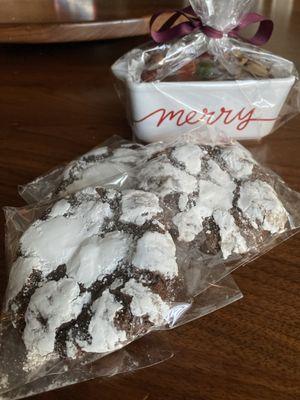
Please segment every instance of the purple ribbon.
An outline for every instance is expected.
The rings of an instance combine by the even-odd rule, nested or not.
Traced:
[[[201,31],[210,38],[219,39],[225,36],[223,32],[203,24],[199,16],[197,16],[192,7],[190,6],[182,9],[170,10],[163,10],[159,11],[153,15],[150,21],[150,29],[153,40],[157,43],[164,43],[176,38],[184,36],[196,31]],[[238,25],[226,34],[230,37],[237,38],[254,45],[260,46],[266,43],[271,37],[273,30],[273,24],[272,20],[266,18],[256,13],[247,13],[242,18]],[[255,23],[259,23],[258,30],[252,38],[245,38],[240,35],[240,31]],[[162,25],[158,31],[153,30],[153,25],[159,16],[167,12],[171,12],[172,14],[168,20]],[[182,16],[186,18],[187,21],[174,25],[177,20]]]

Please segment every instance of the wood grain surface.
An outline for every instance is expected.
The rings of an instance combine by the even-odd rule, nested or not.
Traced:
[[[297,235],[249,265],[235,272],[234,276],[245,296],[243,300],[213,314],[164,334],[175,351],[175,357],[165,363],[131,374],[96,380],[37,396],[36,400],[79,400],[83,399],[120,400],[294,400],[300,399],[300,328],[299,324],[300,254],[300,235]],[[133,46],[143,42],[146,38],[134,38],[121,40],[62,45],[21,45],[0,46],[0,205],[20,206],[25,203],[17,196],[17,185],[23,184],[60,163],[70,160],[114,134],[130,137],[130,129],[127,123],[124,110],[113,88],[109,68],[115,59]],[[248,144],[258,159],[281,175],[292,188],[300,191],[300,120],[299,116],[261,142]],[[300,31],[300,2],[289,0],[259,1],[260,10],[275,19],[276,29],[268,49],[292,60],[300,67],[299,35]],[[2,295],[7,281],[4,265],[4,220],[1,214],[1,248],[0,291]]]
[[[67,0],[1,0],[0,13],[0,43],[51,43],[81,41],[88,41],[142,35],[148,33],[149,18],[158,8],[175,7],[183,7],[187,1],[180,0]]]

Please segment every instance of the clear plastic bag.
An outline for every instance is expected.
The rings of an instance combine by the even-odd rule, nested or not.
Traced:
[[[185,260],[188,273],[192,278],[190,285],[195,292],[199,293],[207,288],[209,284],[217,282],[235,269],[253,260],[297,232],[300,226],[300,195],[289,189],[279,176],[256,162],[251,153],[238,143],[215,130],[209,131],[205,127],[182,135],[177,139],[165,143],[159,142],[139,147],[139,152],[143,153],[138,165],[122,175],[126,182],[126,188],[142,190],[157,195],[162,202],[166,217],[166,223],[172,237],[181,253],[189,256]],[[111,184],[107,180],[106,187],[112,187],[114,182],[119,181],[117,174]],[[37,178],[47,188],[47,177]],[[101,164],[97,168],[101,178]],[[36,192],[36,197],[42,196]],[[86,183],[82,180],[82,187]]]
[[[143,223],[137,218],[136,202],[132,208],[124,200],[134,192],[137,197],[139,191],[118,191],[100,188],[85,189],[58,201],[20,208],[6,208],[6,251],[9,268],[9,279],[0,327],[0,393],[3,399],[16,399],[96,377],[131,371],[163,361],[171,356],[170,349],[150,339],[133,347],[126,346],[153,330],[170,329],[212,312],[241,298],[241,293],[231,278],[217,284],[210,285],[198,296],[188,293],[184,274],[185,264],[185,254],[175,254],[175,246],[163,224],[164,213],[159,210],[156,220],[152,214],[151,221],[142,211],[138,217],[147,220]],[[143,246],[143,240],[159,235],[160,247],[152,248],[150,256]],[[126,203],[127,216],[134,216],[135,224],[120,216],[120,205]],[[153,195],[151,204],[144,204],[144,209],[152,213],[155,205]],[[146,252],[147,266],[143,261],[144,252]],[[140,205],[146,200],[138,197]]]
[[[104,357],[100,357],[90,362],[84,360],[77,364],[72,364],[66,360],[61,364],[61,368],[44,373],[41,372],[31,376],[23,377],[21,380],[9,383],[9,379],[13,373],[19,374],[19,369],[22,367],[16,363],[15,358],[19,348],[15,342],[20,339],[12,336],[2,324],[1,328],[4,335],[9,335],[5,340],[1,337],[1,341],[6,347],[8,343],[10,348],[14,353],[8,354],[5,352],[0,356],[1,360],[1,370],[0,391],[1,400],[14,400],[24,398],[48,391],[62,388],[70,385],[101,377],[110,377],[119,374],[133,372],[140,369],[152,366],[170,359],[173,355],[173,351],[167,339],[160,334],[150,334],[130,344],[122,349]],[[5,367],[5,363],[12,364],[10,368]],[[7,341],[8,337],[12,342]]]
[[[241,22],[253,4],[253,0],[190,0],[191,6],[204,27],[213,29],[220,33],[221,38],[212,38],[198,29],[189,34],[158,44],[151,42],[130,51],[114,63],[111,70],[119,80],[117,87],[121,98],[125,99],[128,115],[135,137],[144,142],[153,142],[159,140],[165,140],[175,135],[179,135],[201,125],[206,125],[209,130],[216,128],[237,139],[260,139],[269,134],[298,113],[300,108],[300,98],[298,74],[292,62],[231,36],[232,32]],[[185,13],[193,20],[191,24],[196,22],[190,11]]]
[[[226,289],[216,292],[216,298],[207,300],[208,291],[219,289],[218,282],[238,267],[254,259],[297,232],[300,226],[300,195],[288,188],[276,174],[258,164],[243,146],[215,131],[209,135],[206,129],[182,135],[177,140],[138,147],[146,155],[130,171],[125,188],[120,191],[112,189],[113,184],[105,188],[98,186],[88,187],[58,200],[47,201],[20,209],[6,208],[7,230],[7,251],[8,263],[11,267],[5,310],[14,339],[10,340],[16,354],[21,354],[11,373],[20,383],[46,375],[51,371],[60,374],[65,366],[65,356],[72,366],[93,361],[108,353],[124,346],[150,331],[171,328],[203,315],[204,310],[211,311],[235,299],[235,289],[227,296]],[[129,305],[125,302],[121,314],[117,316],[116,322],[126,334],[126,339],[118,334],[104,336],[116,338],[110,347],[97,332],[95,347],[105,344],[107,352],[89,354],[89,349],[96,349],[86,336],[87,332],[94,337],[85,325],[85,316],[77,317],[64,327],[68,333],[60,329],[51,346],[61,357],[44,362],[29,375],[23,370],[24,360],[32,360],[31,331],[38,326],[38,333],[43,329],[47,317],[37,318],[41,311],[51,312],[50,302],[40,311],[41,303],[38,294],[47,299],[52,297],[42,293],[43,288],[65,296],[64,303],[74,295],[72,278],[76,283],[74,308],[69,313],[75,312],[78,304],[93,304],[106,293],[115,296],[120,300],[135,299],[135,317],[125,312]],[[29,325],[29,335],[20,334],[24,328],[24,313],[35,321]],[[139,319],[144,308],[152,319]],[[11,352],[3,364],[4,370],[11,359]],[[58,289],[58,282],[68,283]],[[92,309],[92,316],[97,314],[97,307]],[[25,349],[22,337],[27,338]],[[4,334],[4,344],[9,335]],[[59,319],[60,326],[66,323]],[[101,167],[99,173],[101,182]]]

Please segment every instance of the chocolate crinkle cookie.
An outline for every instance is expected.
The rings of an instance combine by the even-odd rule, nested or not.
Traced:
[[[29,183],[20,187],[20,194],[26,201],[30,203],[47,199],[52,199],[66,196],[89,186],[96,185],[119,187],[123,187],[127,181],[131,172],[136,166],[150,158],[162,145],[161,143],[152,144],[145,146],[135,143],[120,141],[120,139],[109,144],[95,148],[89,152],[74,160],[64,167],[57,168],[45,175],[40,177]]]
[[[241,255],[254,250],[269,237],[284,231],[289,221],[289,215],[278,196],[274,188],[273,175],[257,164],[250,153],[239,144],[215,145],[201,145],[187,142],[168,146],[162,151],[157,152],[140,168],[137,178],[139,182],[138,188],[155,193],[163,200],[169,212],[173,227],[171,229],[173,236],[180,244],[195,249],[205,256],[209,254],[214,255],[220,255],[225,260],[234,255]]]
[[[18,256],[12,265],[6,299],[6,311],[11,314],[14,326],[21,332],[26,349],[28,362],[37,363],[50,356],[75,358],[84,353],[105,353],[118,349],[153,328],[167,326],[170,322],[173,302],[177,300],[181,282],[176,255],[176,247],[166,227],[166,223],[160,199],[153,193],[137,190],[119,191],[94,187],[85,189],[55,203],[30,225],[20,238]]]

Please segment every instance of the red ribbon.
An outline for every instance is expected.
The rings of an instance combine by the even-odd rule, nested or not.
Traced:
[[[184,36],[196,31],[201,31],[210,38],[219,39],[225,36],[223,32],[203,24],[199,16],[198,17],[191,6],[190,6],[183,9],[169,10],[163,10],[159,11],[153,15],[150,21],[150,29],[153,40],[157,43],[162,43],[167,42],[176,38]],[[266,18],[256,13],[247,13],[242,18],[238,25],[226,34],[230,37],[237,38],[254,45],[260,46],[266,43],[270,38],[272,34],[274,26],[272,20]],[[240,35],[240,31],[255,23],[259,23],[258,30],[252,38],[245,38]],[[154,31],[153,25],[158,17],[167,12],[171,12],[173,13],[167,21],[162,25],[158,31]],[[185,17],[187,21],[174,25],[175,23],[181,16]]]

